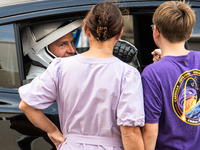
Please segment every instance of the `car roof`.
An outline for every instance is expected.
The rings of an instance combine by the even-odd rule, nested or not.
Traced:
[[[25,3],[33,1],[38,1],[36,0],[1,0],[0,4],[0,8],[2,6],[14,5],[22,3]]]
[[[7,0],[3,1],[1,0],[0,5],[0,24],[4,24],[6,23],[13,22],[30,18],[34,18],[42,16],[48,16],[56,14],[60,14],[72,12],[78,12],[85,11],[89,10],[92,6],[104,0]],[[166,1],[154,0],[120,0],[116,3],[119,3],[119,7],[157,7],[157,6]],[[193,6],[200,6],[200,0],[190,0],[189,3]]]

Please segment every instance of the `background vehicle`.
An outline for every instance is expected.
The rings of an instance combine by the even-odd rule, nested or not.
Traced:
[[[0,134],[0,150],[16,150],[20,149],[27,150],[48,150],[52,148],[43,138],[36,139],[32,138],[27,138],[18,132],[10,128],[10,117],[22,113],[18,108],[18,106],[20,99],[18,92],[18,88],[26,82],[25,78],[28,67],[29,58],[23,56],[21,36],[21,31],[28,26],[32,26],[43,23],[48,23],[57,21],[83,19],[87,12],[92,6],[101,1],[102,0],[55,0],[34,0],[26,1],[21,0],[21,2],[13,4],[5,4],[1,6],[1,1],[0,4]],[[117,2],[120,8],[125,8],[129,11],[129,15],[125,15],[125,25],[124,32],[121,38],[128,41],[136,46],[138,50],[138,58],[141,66],[141,70],[148,64],[152,63],[152,58],[151,53],[156,47],[153,41],[151,27],[152,21],[151,21],[154,10],[165,1],[147,0],[125,0]],[[192,37],[188,42],[189,49],[200,50],[200,1],[196,0],[190,0],[189,3],[195,11],[197,20]],[[56,114],[58,109],[54,105],[43,111],[47,114]]]

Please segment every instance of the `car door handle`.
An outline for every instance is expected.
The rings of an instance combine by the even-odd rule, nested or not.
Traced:
[[[12,105],[12,104],[5,102],[0,101],[0,105]]]

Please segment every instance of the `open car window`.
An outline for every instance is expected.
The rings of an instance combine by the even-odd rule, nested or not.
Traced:
[[[27,41],[32,41],[28,38],[30,35],[26,33],[26,35],[25,37],[24,35],[22,31],[25,29],[29,28],[34,38],[31,39],[36,43],[41,41],[36,39],[41,39],[41,40],[47,37],[48,36],[52,36],[49,34],[44,37],[39,34],[35,34],[39,31],[44,31],[49,30],[44,27],[47,27],[48,29],[47,25],[52,24],[57,24],[56,20],[55,22],[49,22],[49,23],[45,25],[39,24],[41,23],[34,25],[30,25],[30,28],[28,27],[27,26],[21,29],[21,38],[24,39],[24,37],[30,40],[24,40],[25,42],[22,41],[23,53],[25,55],[23,61],[24,59],[25,77],[29,74],[31,66],[32,62],[33,63],[29,56],[29,53],[28,56],[26,52],[23,51],[27,51],[27,46],[23,45],[26,44],[26,45],[28,44]],[[79,28],[73,31],[74,41],[77,53],[82,53],[88,50],[90,46],[90,44],[89,40],[85,34],[83,27],[79,27]],[[133,35],[134,37],[133,28],[133,16],[131,15],[125,15],[123,16],[125,21],[124,31],[121,37],[122,40],[125,40],[131,43],[132,44],[134,44],[134,40]],[[24,84],[28,83],[33,79],[29,80],[27,77],[23,82]],[[57,29],[51,32],[56,32],[56,30],[60,30],[60,28]],[[65,32],[65,30],[62,31]],[[41,63],[40,61],[39,63]]]

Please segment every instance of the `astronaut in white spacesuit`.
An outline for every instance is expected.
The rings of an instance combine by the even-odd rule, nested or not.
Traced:
[[[83,32],[81,32],[82,20],[75,20],[77,21],[69,22],[59,22],[44,24],[39,25],[31,27],[26,27],[22,32],[22,41],[23,51],[24,55],[28,55],[29,57],[32,61],[29,71],[26,77],[27,80],[31,80],[37,76],[43,73],[45,70],[55,57],[66,57],[73,56],[76,52],[76,50],[75,43],[77,47],[88,47],[88,41],[87,37],[83,35]]]

